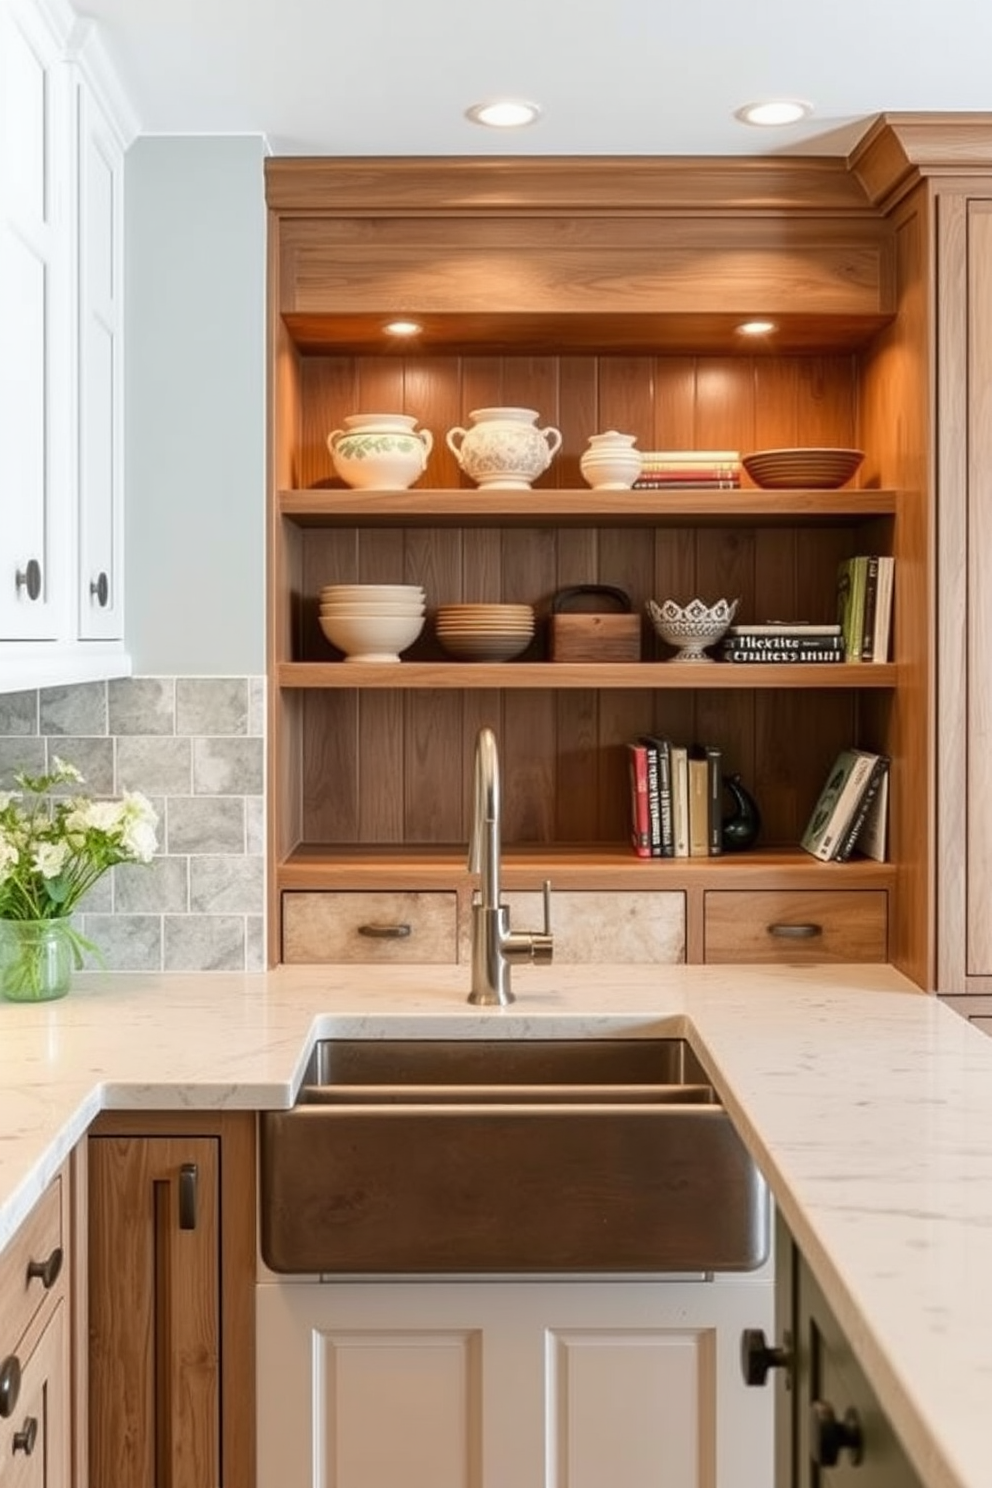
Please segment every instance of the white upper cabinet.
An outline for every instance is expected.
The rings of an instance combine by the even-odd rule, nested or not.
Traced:
[[[125,148],[131,136],[130,118],[93,25],[54,0],[0,0],[0,358],[0,691],[126,675],[131,667],[123,645],[123,169]]]
[[[72,332],[69,287],[69,174],[66,75],[57,38],[31,6],[18,0],[5,0],[0,11],[0,321],[0,578],[0,640],[55,641],[64,628],[67,533],[70,384]]]

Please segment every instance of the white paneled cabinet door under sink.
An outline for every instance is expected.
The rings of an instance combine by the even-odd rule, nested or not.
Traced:
[[[446,1281],[264,1282],[257,1288],[258,1358],[258,1488],[652,1488],[767,1488],[773,1477],[772,1393],[745,1389],[739,1367],[739,1336],[745,1327],[772,1327],[772,1286],[764,1273],[703,1281]]]

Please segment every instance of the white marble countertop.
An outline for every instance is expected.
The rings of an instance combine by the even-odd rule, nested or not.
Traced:
[[[928,1488],[990,1488],[992,1470],[992,1042],[887,968],[593,967],[522,968],[514,974],[518,1001],[509,1009],[473,1009],[466,1003],[467,971],[454,967],[286,967],[265,975],[82,976],[64,1002],[32,1007],[0,1003],[0,1246],[4,1245],[99,1109],[285,1108],[292,1102],[315,1037],[465,1037],[672,1032],[691,1037]]]

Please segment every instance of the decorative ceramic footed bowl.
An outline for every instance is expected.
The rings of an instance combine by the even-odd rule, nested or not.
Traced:
[[[327,443],[336,472],[350,487],[364,489],[406,489],[423,474],[433,445],[432,433],[426,429],[415,432],[416,418],[408,415],[388,414],[358,415],[344,418],[345,428],[328,434]]]
[[[506,407],[474,410],[469,415],[473,427],[468,430],[456,426],[447,432],[446,441],[463,471],[483,489],[526,488],[547,469],[561,445],[562,436],[559,430],[550,426],[540,429],[536,427],[538,412],[529,409]]]
[[[643,461],[642,453],[634,448],[636,436],[612,431],[590,436],[587,449],[580,458],[580,470],[587,483],[595,489],[629,489],[641,473]]]
[[[677,648],[677,654],[671,658],[672,662],[710,663],[714,659],[706,654],[706,648],[718,642],[733,621],[740,599],[729,601],[723,598],[710,605],[697,598],[682,607],[672,600],[666,600],[660,605],[650,598],[645,604],[657,634],[669,645]]]

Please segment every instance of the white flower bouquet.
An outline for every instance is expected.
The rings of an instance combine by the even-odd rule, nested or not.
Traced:
[[[83,966],[83,953],[99,951],[68,922],[80,899],[105,872],[120,862],[150,862],[157,845],[157,816],[148,799],[139,792],[126,792],[119,800],[95,800],[66,793],[84,781],[77,768],[55,757],[49,772],[35,777],[23,772],[14,776],[19,790],[0,793],[0,990],[8,997],[29,1001],[64,993],[43,990],[53,970],[38,958],[38,944],[48,947],[47,961],[55,959],[53,932],[57,922],[60,946],[68,948],[75,968]],[[64,967],[65,991],[71,965]]]

